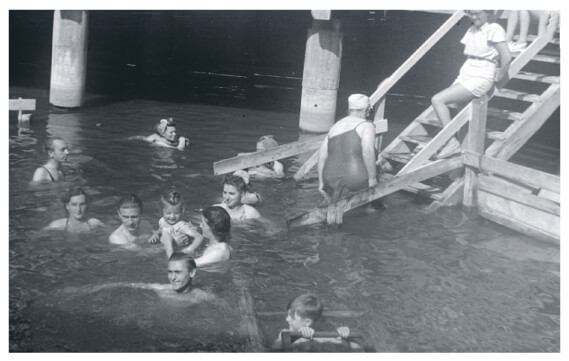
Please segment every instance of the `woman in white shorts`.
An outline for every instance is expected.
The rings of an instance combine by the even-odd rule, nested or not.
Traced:
[[[464,103],[488,93],[495,83],[499,86],[507,77],[511,56],[506,43],[506,35],[504,30],[498,23],[489,23],[489,17],[494,15],[491,10],[472,10],[467,12],[473,23],[461,40],[465,46],[464,53],[468,58],[461,68],[458,76],[451,86],[441,91],[432,97],[432,105],[442,125],[446,126],[451,120],[450,111],[448,105],[452,103]],[[444,158],[460,152],[460,142],[453,136],[437,155],[438,158]]]

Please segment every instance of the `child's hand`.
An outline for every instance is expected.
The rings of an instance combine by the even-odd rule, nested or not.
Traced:
[[[350,332],[349,327],[339,327],[337,330],[337,331],[340,336],[340,337],[345,339],[349,337]]]
[[[304,326],[299,330],[304,338],[312,339],[315,331],[311,327],[307,326]]]
[[[155,244],[159,243],[160,239],[160,235],[159,232],[154,232],[152,236],[148,239],[148,243],[153,244]]]

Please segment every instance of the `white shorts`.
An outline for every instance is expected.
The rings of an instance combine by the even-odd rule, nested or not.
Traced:
[[[487,93],[492,87],[494,83],[494,78],[497,66],[494,62],[476,59],[467,59],[461,68],[458,76],[454,82],[462,85],[476,97],[479,97]]]

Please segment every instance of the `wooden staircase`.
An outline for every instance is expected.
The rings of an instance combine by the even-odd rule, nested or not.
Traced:
[[[532,42],[523,52],[511,54],[515,58],[511,64],[509,74],[511,79],[504,88],[495,91],[489,95],[488,128],[485,154],[496,159],[507,160],[535,133],[560,105],[560,57],[558,28],[556,23],[549,25],[548,32],[539,38],[528,37]],[[378,164],[385,170],[381,176],[382,181],[388,181],[433,161],[433,157],[444,144],[458,132],[459,140],[461,135],[460,131],[472,116],[472,102],[460,109],[455,108],[457,114],[447,126],[443,129],[431,105],[411,123],[379,154]],[[425,210],[433,211],[440,207],[457,204],[461,200],[464,181],[462,176],[455,176],[454,180],[446,176],[433,178],[409,186],[404,189],[426,197],[434,201]],[[536,94],[527,90],[540,89]]]

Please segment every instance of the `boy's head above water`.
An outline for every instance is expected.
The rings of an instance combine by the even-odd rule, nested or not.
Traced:
[[[323,307],[318,297],[312,294],[303,294],[294,299],[287,307],[288,312],[286,320],[289,325],[289,331],[298,331],[303,327],[312,327],[317,323],[321,316],[323,311]]]

